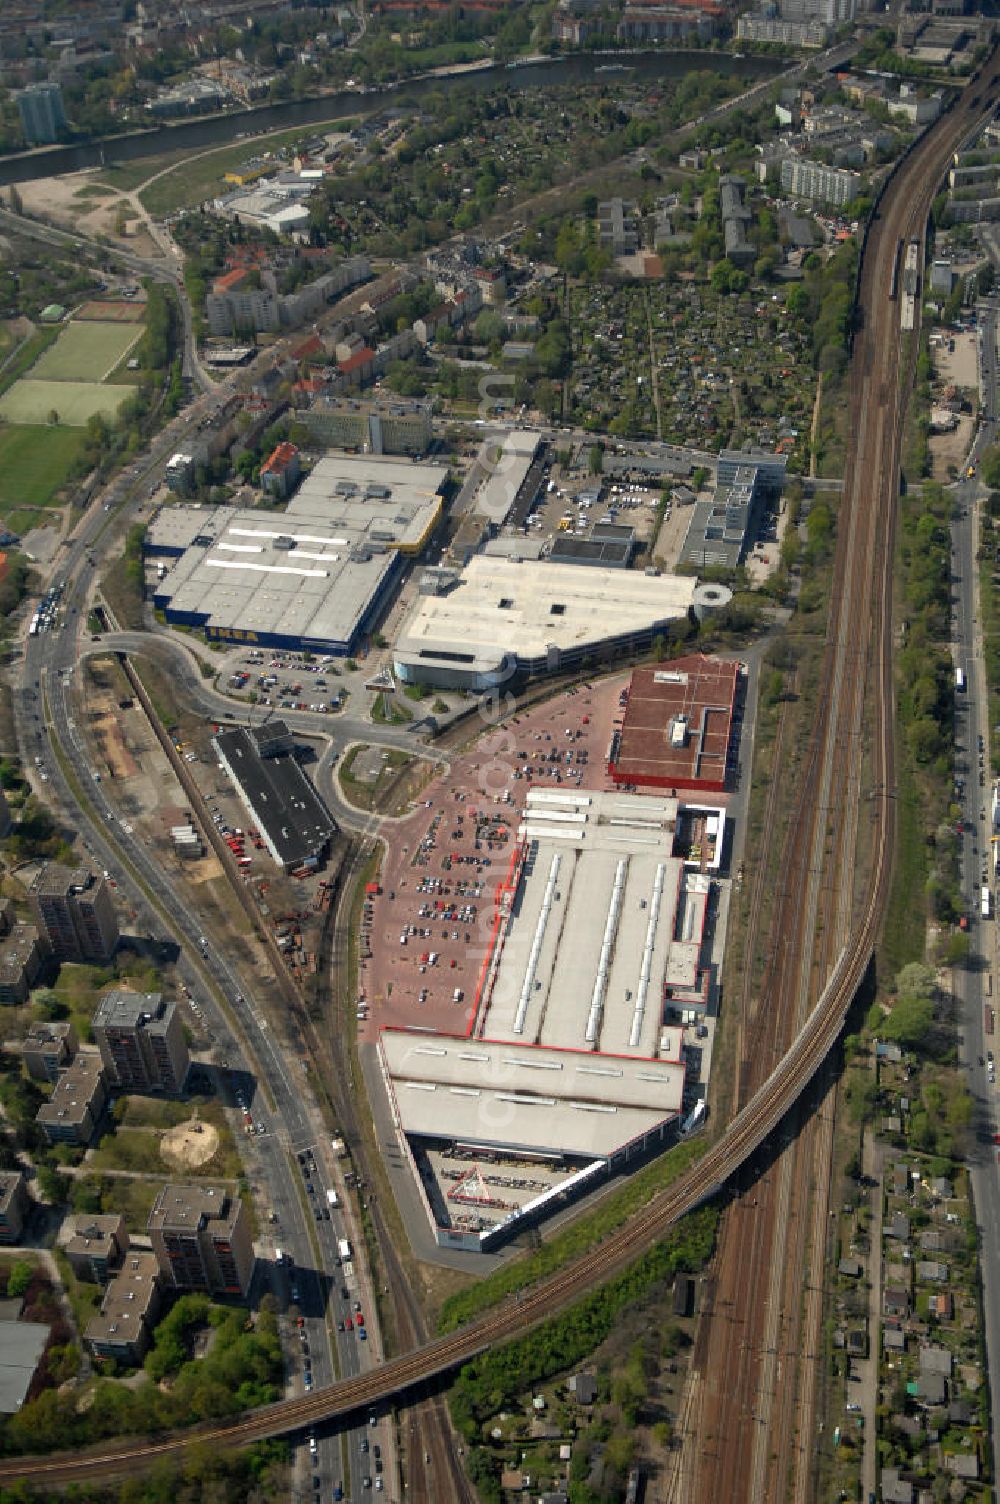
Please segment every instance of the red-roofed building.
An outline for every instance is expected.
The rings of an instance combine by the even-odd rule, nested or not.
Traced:
[[[250,274],[251,268],[244,266],[233,268],[215,279],[213,286],[213,292],[218,295],[237,290],[246,280]]]
[[[243,244],[231,248],[225,255],[225,264],[227,271],[237,267],[263,268],[269,266],[271,261],[271,253],[266,247]]]
[[[326,363],[326,351],[322,341],[318,335],[314,334],[301,343],[290,350],[290,358],[298,363],[315,361],[318,356],[321,363]]]
[[[337,363],[344,387],[360,387],[373,376],[375,353],[370,347],[363,346],[346,359]]]
[[[739,663],[701,655],[692,655],[660,664],[636,668],[631,679],[622,726],[614,733],[607,770],[616,784],[673,790],[694,789],[719,792],[725,788],[729,745],[740,674]]]
[[[312,398],[324,390],[327,383],[321,378],[306,378],[292,383],[291,390],[293,405],[298,408],[309,407]]]
[[[261,469],[260,476],[262,486],[265,492],[286,500],[299,477],[300,471],[299,451],[296,446],[286,441],[278,444]]]

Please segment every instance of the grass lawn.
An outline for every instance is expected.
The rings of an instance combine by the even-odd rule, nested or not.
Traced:
[[[152,1205],[163,1184],[159,1178],[151,1180],[139,1180],[121,1176],[108,1176],[97,1174],[88,1174],[74,1178],[74,1185],[80,1196],[85,1192],[96,1193],[100,1200],[100,1210],[102,1214],[117,1213],[123,1215],[130,1233],[145,1232]],[[79,1202],[74,1197],[74,1209],[78,1209]]]
[[[66,324],[54,345],[43,353],[32,369],[32,377],[45,381],[74,382],[101,382],[106,380],[142,335],[141,326],[116,322],[87,321]]]
[[[182,208],[198,206],[203,200],[235,185],[222,183],[225,173],[238,171],[249,164],[250,158],[267,151],[273,152],[283,147],[290,147],[322,130],[342,130],[350,128],[354,121],[336,120],[313,126],[286,129],[264,137],[248,139],[236,146],[225,147],[194,158],[181,158],[176,167],[138,196],[149,214],[157,216]],[[121,186],[138,172],[140,164],[129,164],[128,168],[105,171],[102,175],[105,181]],[[150,158],[145,164],[145,174],[138,182],[146,181],[169,162],[169,157],[161,160]],[[262,163],[265,170],[272,170],[279,163]]]
[[[59,329],[51,326],[40,329],[21,343],[18,349],[7,357],[7,361],[0,376],[0,392],[5,392],[11,388],[22,375],[26,374],[38,357],[58,339]]]
[[[109,418],[114,417],[124,400],[134,394],[131,386],[103,385],[98,381],[42,380],[29,377],[20,379],[0,400],[0,417],[11,423],[47,425],[50,413],[57,412],[60,424],[82,428],[93,414],[102,413]]]
[[[412,721],[413,713],[390,694],[380,693],[376,696],[372,709],[372,721],[378,724],[402,725]]]
[[[84,964],[64,963],[60,966],[58,978],[51,989],[68,1010],[75,1029],[80,1039],[86,1042],[90,1039],[90,1022],[99,999],[115,982],[114,971]]]
[[[201,1095],[193,1095],[182,1100],[141,1095],[130,1095],[125,1098],[126,1106],[124,1125],[129,1128],[145,1127],[166,1130],[188,1121],[196,1114],[200,1120],[209,1122],[228,1135],[229,1131],[223,1108],[211,1098]]]
[[[35,426],[0,426],[0,509],[5,515],[11,508],[48,506],[65,482],[70,468],[79,450],[82,436],[79,430],[60,425],[41,431]]]
[[[88,1159],[88,1171],[118,1170],[143,1175],[173,1174],[171,1163],[160,1153],[161,1129],[119,1127],[114,1134],[106,1133]],[[216,1118],[213,1124],[219,1131],[219,1144],[216,1153],[202,1165],[189,1167],[183,1172],[186,1177],[213,1177],[234,1180],[239,1178],[242,1168],[233,1138],[220,1107],[213,1112],[210,1106],[199,1110],[199,1116],[206,1121]],[[191,1118],[190,1109],[185,1117]]]

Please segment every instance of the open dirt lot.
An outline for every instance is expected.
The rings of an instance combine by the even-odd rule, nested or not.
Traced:
[[[140,322],[144,315],[145,305],[143,301],[108,300],[106,301],[93,300],[82,305],[74,314],[74,323],[93,321],[127,324]]]
[[[950,467],[960,467],[969,452],[975,427],[975,422],[971,415],[962,415],[959,419],[956,429],[950,433],[934,435],[929,438],[928,444],[932,461],[932,478],[944,483],[950,479]]]
[[[140,257],[160,256],[160,250],[143,226],[139,211],[129,196],[98,181],[97,173],[83,172],[59,177],[38,179],[20,184],[19,191],[26,210],[60,226],[91,236],[107,236],[117,243],[124,243]],[[123,238],[116,235],[116,223],[120,205],[124,205],[128,222],[138,227],[136,232]]]
[[[212,1124],[192,1120],[167,1131],[162,1137],[160,1146],[161,1154],[167,1163],[181,1170],[189,1170],[199,1167],[213,1157],[219,1146],[219,1133]]]
[[[139,770],[134,758],[125,743],[117,715],[106,706],[94,712],[92,727],[110,777],[120,781],[136,776]]]
[[[976,391],[978,387],[977,339],[975,331],[965,331],[953,334],[954,350],[949,350],[946,345],[936,345],[933,349],[933,364],[942,382]]]
[[[946,338],[931,345],[931,352],[935,372],[943,390],[949,387],[963,389],[973,399],[978,392],[978,365],[977,336],[974,330],[946,334]],[[976,423],[970,412],[959,416],[956,428],[948,433],[932,435],[929,439],[929,447],[932,463],[932,475],[935,480],[946,482],[951,478],[951,471],[960,467],[968,454]]]

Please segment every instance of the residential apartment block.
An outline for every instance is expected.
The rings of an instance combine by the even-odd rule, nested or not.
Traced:
[[[23,134],[28,145],[51,144],[56,142],[62,129],[67,125],[61,90],[57,84],[44,82],[31,85],[18,93],[17,102]]]
[[[741,41],[759,42],[796,47],[822,48],[827,44],[830,29],[821,21],[788,20],[775,16],[744,14],[737,19],[737,39]]]
[[[427,403],[402,399],[379,402],[320,396],[304,414],[304,420],[310,432],[318,441],[333,447],[351,449],[370,454],[407,454],[418,458],[426,453],[432,438],[431,410]]]
[[[147,1230],[164,1279],[176,1288],[202,1290],[215,1294],[246,1295],[253,1276],[255,1263],[248,1218],[242,1201],[221,1187],[168,1185],[159,1193],[151,1211]]]
[[[861,193],[862,179],[857,173],[791,155],[781,161],[781,189],[793,197],[829,203],[842,208],[851,202]]]
[[[71,869],[55,863],[45,863],[31,884],[29,894],[36,922],[58,961],[104,963],[114,954],[119,934],[117,918],[107,882],[84,867]]]
[[[6,1172],[0,1172],[0,1245],[15,1245],[20,1239],[30,1200],[23,1172],[17,1170]]]
[[[131,1366],[141,1362],[150,1345],[152,1329],[161,1306],[160,1269],[155,1254],[143,1252],[129,1252],[122,1268],[108,1284],[99,1313],[88,1323],[84,1333],[85,1345],[95,1357],[112,1359]]]
[[[300,460],[299,451],[295,445],[283,441],[277,445],[261,469],[260,474],[261,485],[264,491],[286,501],[300,475]]]
[[[50,952],[48,944],[33,926],[19,921],[0,942],[0,1006],[14,1006],[24,1003],[28,998],[31,989],[39,979]]]
[[[105,993],[99,1002],[92,1023],[93,1036],[111,1081],[126,1091],[153,1091],[181,1092],[190,1062],[181,1016],[176,1004],[164,1001],[159,993],[145,994],[116,989]]]
[[[96,1215],[88,1214],[70,1218],[70,1235],[64,1246],[67,1258],[77,1278],[86,1282],[106,1284],[129,1249],[129,1239],[123,1216],[118,1214]]]
[[[334,269],[290,294],[279,294],[275,274],[267,269],[260,273],[260,287],[243,288],[250,269],[235,269],[216,280],[206,300],[206,316],[211,334],[230,336],[295,328],[316,317],[341,293],[368,279],[371,274],[370,264],[364,256],[347,259]]]
[[[36,1120],[52,1143],[63,1142],[79,1145],[89,1144],[107,1101],[108,1093],[107,1076],[99,1054],[93,1051],[80,1051],[59,1077],[51,1097],[37,1112]]]
[[[30,1077],[34,1080],[55,1083],[61,1070],[65,1069],[76,1055],[78,1048],[78,1041],[72,1022],[67,1021],[37,1022],[31,1026],[22,1044],[22,1058]]]

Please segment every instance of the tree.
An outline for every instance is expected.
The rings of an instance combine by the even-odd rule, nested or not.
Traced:
[[[971,946],[968,934],[960,931],[952,931],[944,939],[938,949],[938,956],[942,964],[954,967],[966,966],[969,959]]]
[[[894,985],[897,994],[934,999],[937,991],[936,975],[932,967],[920,962],[911,962],[904,966],[896,976]]]
[[[15,1262],[11,1268],[8,1276],[7,1295],[11,1298],[19,1298],[27,1292],[34,1275],[34,1265],[28,1260],[22,1259]]]
[[[484,309],[478,316],[473,325],[473,335],[479,341],[488,345],[493,345],[498,343],[502,340],[504,332],[504,321],[501,315],[492,309]]]
[[[33,995],[33,1002],[42,1020],[52,1022],[66,1019],[69,1011],[66,1005],[53,990],[46,988],[41,988]]]
[[[900,998],[882,1025],[882,1033],[885,1038],[905,1046],[915,1047],[925,1043],[934,1018],[933,1002],[923,997],[912,996]]]
[[[38,1168],[38,1185],[44,1199],[54,1204],[61,1205],[68,1201],[71,1188],[71,1180],[66,1176],[59,1173],[44,1165]]]

